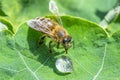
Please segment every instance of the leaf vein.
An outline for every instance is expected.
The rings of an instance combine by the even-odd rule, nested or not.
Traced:
[[[99,75],[103,69],[105,60],[106,54],[106,50],[107,44],[105,44],[105,48],[103,57],[100,69],[98,71],[94,77],[93,76],[93,80],[96,80]]]
[[[16,50],[18,53],[25,66],[28,70],[29,71],[30,71],[33,76],[34,76],[36,80],[40,80],[36,74],[32,71],[25,61],[21,53],[16,49]]]

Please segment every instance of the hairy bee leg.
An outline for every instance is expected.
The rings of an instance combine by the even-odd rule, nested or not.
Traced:
[[[60,42],[58,42],[56,48],[57,46],[57,50],[59,48]]]
[[[44,43],[44,40],[46,36],[42,36],[39,41],[38,44],[39,44],[38,47]]]
[[[51,40],[49,43],[49,51],[52,56],[52,44],[51,46],[52,42]]]

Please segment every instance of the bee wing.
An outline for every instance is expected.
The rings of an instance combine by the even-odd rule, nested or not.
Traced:
[[[63,24],[60,16],[58,7],[57,6],[55,1],[54,0],[50,0],[49,5],[49,11],[55,15],[58,22],[62,27],[63,25]]]
[[[50,27],[52,27],[54,25],[53,22],[48,19],[44,18],[38,18],[34,19],[27,21],[27,24],[32,28],[46,34],[52,35],[51,32]]]

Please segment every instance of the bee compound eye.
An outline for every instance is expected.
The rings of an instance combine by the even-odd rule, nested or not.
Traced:
[[[67,41],[67,43],[71,42],[71,37],[68,37],[63,39],[63,43],[66,43]]]
[[[67,42],[67,38],[64,38],[63,41],[63,43],[66,43]]]

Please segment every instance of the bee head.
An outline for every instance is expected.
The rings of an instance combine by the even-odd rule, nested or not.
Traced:
[[[72,39],[72,37],[68,36],[67,36],[63,38],[62,43],[63,47],[65,48],[67,54],[67,50],[71,47]]]

